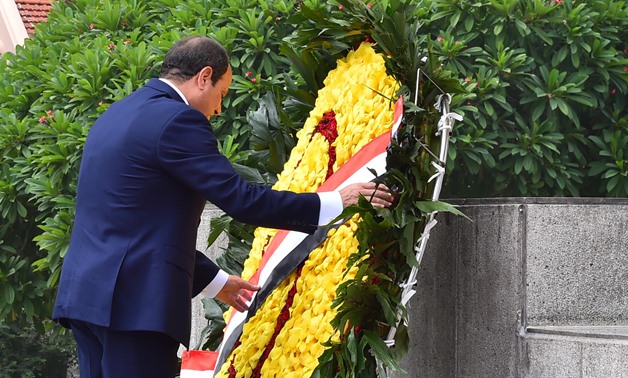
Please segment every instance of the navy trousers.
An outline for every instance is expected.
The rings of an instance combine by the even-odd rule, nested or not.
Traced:
[[[179,343],[167,335],[159,332],[145,331],[118,331],[77,320],[70,320],[70,326],[77,344],[80,374],[80,378],[174,378],[178,373],[178,365],[177,352]]]

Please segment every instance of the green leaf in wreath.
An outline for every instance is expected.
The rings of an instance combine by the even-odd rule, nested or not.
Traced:
[[[426,213],[439,212],[446,212],[451,213],[455,215],[462,216],[469,220],[472,220],[453,205],[440,201],[417,201],[417,207],[422,211]]]
[[[379,334],[373,331],[367,330],[363,330],[363,336],[368,342],[370,348],[375,357],[379,360],[387,367],[393,370],[393,371],[402,372],[402,370],[390,349],[384,342]]]

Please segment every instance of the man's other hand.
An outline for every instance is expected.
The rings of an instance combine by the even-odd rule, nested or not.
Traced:
[[[249,306],[247,302],[251,300],[253,291],[258,291],[260,287],[252,284],[235,275],[230,275],[226,283],[220,292],[216,296],[216,298],[228,304],[240,312],[248,310]]]

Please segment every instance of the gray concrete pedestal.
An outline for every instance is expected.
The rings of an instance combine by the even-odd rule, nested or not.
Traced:
[[[472,221],[446,214],[439,214],[420,269],[416,295],[411,299],[409,324],[411,348],[402,364],[406,374],[395,373],[392,377],[447,377],[614,378],[628,377],[628,199],[568,199],[501,199],[453,201]]]

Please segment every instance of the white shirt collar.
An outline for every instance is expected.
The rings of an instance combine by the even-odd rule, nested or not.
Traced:
[[[164,78],[159,78],[159,80],[167,84],[176,91],[186,104],[189,105],[189,103],[187,99],[181,91],[170,81]]]

